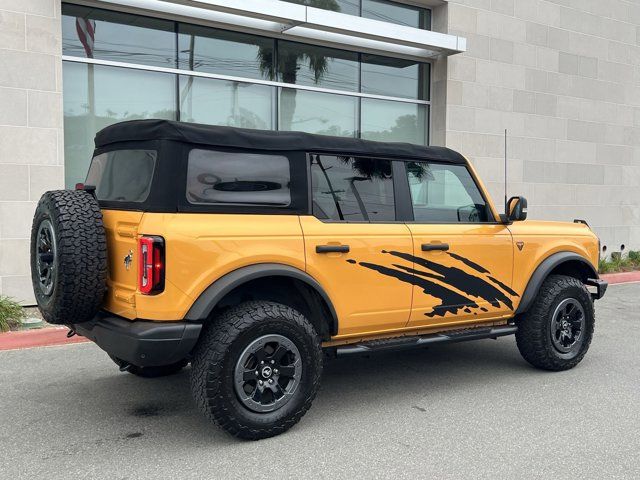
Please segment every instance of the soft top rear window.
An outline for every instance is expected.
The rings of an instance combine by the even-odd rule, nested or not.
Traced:
[[[280,207],[288,207],[291,202],[290,184],[291,180],[289,159],[285,156],[269,153],[228,152],[198,149],[194,149],[189,152],[186,197],[191,204],[248,205]]]
[[[98,155],[93,158],[85,183],[96,187],[96,196],[98,200],[120,202],[133,202],[140,203],[145,202],[150,192],[157,156],[157,152],[153,150],[146,150],[129,149],[109,151]]]

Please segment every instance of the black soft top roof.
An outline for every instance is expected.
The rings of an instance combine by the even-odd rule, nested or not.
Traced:
[[[466,163],[465,158],[459,153],[445,147],[428,147],[405,143],[380,142],[360,139],[319,135],[300,132],[258,130],[221,126],[216,126],[156,119],[121,122],[107,127],[98,132],[95,138],[95,148],[101,148],[114,143],[121,142],[152,140],[171,140],[200,145],[261,150],[318,152],[335,153],[366,156],[432,160],[458,164]]]

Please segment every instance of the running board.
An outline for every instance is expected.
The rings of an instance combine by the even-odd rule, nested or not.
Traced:
[[[336,347],[336,356],[341,356],[353,354],[371,353],[381,351],[386,351],[415,348],[431,344],[440,343],[452,343],[473,340],[492,338],[492,339],[513,334],[517,331],[517,326],[513,325],[502,326],[486,328],[479,328],[451,331],[436,334],[398,338],[387,340],[374,340],[360,343],[341,346]]]

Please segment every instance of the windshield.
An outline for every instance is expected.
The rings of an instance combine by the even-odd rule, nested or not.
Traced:
[[[150,191],[157,155],[156,150],[116,150],[99,154],[93,158],[84,184],[96,186],[96,196],[98,200],[107,201],[136,202],[144,202],[147,198]]]

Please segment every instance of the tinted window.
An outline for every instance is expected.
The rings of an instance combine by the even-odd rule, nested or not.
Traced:
[[[281,88],[279,98],[279,130],[292,130],[324,135],[355,137],[357,128],[357,98],[350,96],[285,88]]]
[[[330,48],[283,41],[278,41],[278,80],[287,83],[322,87],[327,88],[353,91],[357,91],[359,74],[358,67],[358,54],[354,52],[349,52]]]
[[[201,71],[240,77],[273,79],[274,40],[264,37],[185,24],[179,24],[178,54],[179,62],[179,68],[189,70]]]
[[[424,100],[429,100],[429,86],[430,64],[409,60],[366,54],[362,54],[362,92],[366,93]]]
[[[455,165],[430,164],[419,162],[412,162],[407,164],[409,182],[415,221],[429,223],[455,223],[484,222],[488,221],[489,215],[488,208],[475,182],[465,166]]]
[[[395,209],[391,162],[386,160],[359,158],[344,156],[311,155],[311,167],[313,202],[313,212],[316,217],[323,219],[355,221],[395,221]]]
[[[98,200],[130,202],[143,202],[147,199],[151,186],[157,155],[156,151],[148,150],[118,150],[101,154],[93,158],[85,183],[96,186],[96,196]]]
[[[291,203],[290,188],[290,168],[288,158],[279,155],[239,153],[195,149],[190,152],[188,160],[187,189],[187,198],[190,203],[197,204],[258,205],[287,206]]]
[[[427,9],[400,4],[383,0],[362,0],[362,16],[371,19],[422,29],[431,29],[431,11]]]
[[[62,31],[62,40],[63,54],[73,56],[175,68],[176,64],[174,22],[75,5],[63,4]]]

